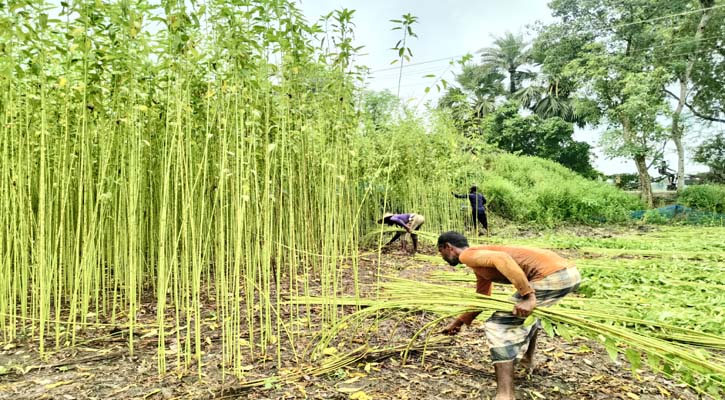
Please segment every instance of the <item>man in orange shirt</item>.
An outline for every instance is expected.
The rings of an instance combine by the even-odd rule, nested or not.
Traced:
[[[512,284],[517,290],[512,299],[517,302],[512,312],[496,312],[485,322],[485,329],[496,373],[497,387],[496,400],[514,400],[513,370],[514,362],[525,348],[525,352],[520,362],[532,369],[537,336],[540,324],[538,320],[532,325],[524,326],[524,322],[536,306],[550,306],[578,288],[581,278],[575,266],[552,251],[518,246],[499,246],[495,245],[470,247],[465,236],[457,232],[446,232],[438,237],[438,250],[445,261],[454,266],[463,263],[473,270],[477,278],[476,292],[485,295],[491,295],[493,282]],[[444,329],[443,333],[453,335],[459,332],[462,325],[470,325],[480,312],[467,312],[459,317]]]

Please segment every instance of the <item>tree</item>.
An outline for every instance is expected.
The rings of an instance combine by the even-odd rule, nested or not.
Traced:
[[[362,103],[363,119],[368,129],[377,130],[385,130],[391,127],[395,119],[401,115],[401,105],[399,97],[386,90],[383,91],[365,91],[362,96]]]
[[[466,63],[462,67],[462,72],[456,76],[456,81],[460,87],[450,87],[438,102],[439,108],[448,110],[454,120],[454,124],[467,136],[478,130],[481,118],[495,109],[496,97],[504,93],[503,82],[504,76],[495,68],[489,65],[474,65]]]
[[[658,155],[657,151],[665,137],[657,119],[666,114],[667,108],[662,88],[671,80],[671,76],[665,68],[655,65],[653,51],[661,42],[661,31],[656,24],[656,17],[670,12],[670,4],[654,0],[640,0],[636,2],[624,2],[617,0],[554,0],[549,4],[554,14],[560,21],[543,28],[534,45],[544,57],[543,71],[554,76],[562,76],[576,83],[579,93],[595,103],[603,118],[600,122],[604,122],[610,127],[604,141],[608,155],[629,157],[634,161],[639,175],[642,198],[650,207],[653,203],[648,161]]]
[[[725,134],[719,132],[719,134],[705,141],[699,146],[696,149],[693,159],[698,162],[707,165],[710,169],[710,179],[719,183],[725,183]]]
[[[598,174],[592,166],[590,160],[591,146],[587,143],[573,140],[573,125],[558,117],[543,119],[536,115],[521,116],[519,112],[520,105],[516,102],[512,101],[507,103],[485,117],[482,123],[483,136],[487,141],[508,152],[545,158],[555,161],[586,177],[593,178]]]
[[[527,49],[528,43],[525,42],[522,35],[517,35],[507,32],[501,37],[494,37],[494,46],[479,50],[484,65],[494,68],[507,74],[509,79],[509,95],[513,95],[517,90],[519,84],[525,79],[532,77],[534,75],[529,71],[520,68],[531,60]]]
[[[698,84],[710,86],[710,78],[702,74],[694,74],[695,70],[710,69],[710,64],[722,64],[722,58],[704,56],[709,62],[698,62],[702,57],[701,52],[710,54],[718,52],[718,41],[711,38],[718,36],[722,37],[724,25],[720,22],[715,25],[709,23],[713,12],[714,0],[698,0],[701,12],[683,17],[684,21],[675,20],[672,26],[665,33],[669,45],[660,58],[660,62],[676,77],[678,89],[677,95],[665,88],[665,92],[675,99],[677,103],[671,117],[671,138],[676,147],[678,156],[677,179],[677,188],[680,192],[684,187],[684,173],[685,151],[682,141],[684,130],[680,120],[682,112],[686,105],[699,117],[710,121],[719,120],[714,116],[722,112],[722,107],[719,111],[713,110],[703,113],[698,112],[688,105],[688,99],[693,76],[697,76]],[[683,12],[688,9],[692,2],[681,0],[672,3],[679,3]],[[716,99],[705,99],[708,104],[713,100],[720,101],[723,94],[720,89]],[[698,98],[702,102],[703,96],[708,97],[707,93],[700,93]],[[720,79],[719,88],[723,86]]]
[[[438,109],[446,111],[451,118],[452,122],[458,131],[467,136],[471,134],[473,129],[479,124],[474,121],[474,110],[470,102],[469,97],[460,87],[449,87],[444,94],[438,101]]]
[[[699,42],[708,46],[708,51],[697,51],[696,60],[692,73],[692,85],[690,89],[692,101],[684,104],[695,116],[710,121],[725,123],[725,83],[725,49],[722,44],[722,39],[725,35],[725,8],[710,10],[712,15],[703,39]]]
[[[565,37],[556,37],[557,42],[547,42],[548,39],[540,40],[535,40],[530,52],[531,61],[543,67],[536,80],[530,85],[517,91],[514,97],[530,110],[543,118],[558,117],[583,127],[587,124],[595,124],[602,114],[596,103],[579,94],[576,80],[569,77],[565,72],[565,67],[570,61],[578,57],[582,48],[590,43],[594,39],[593,35],[583,32],[578,35],[573,35]]]
[[[495,108],[495,101],[497,96],[503,93],[503,86],[502,82],[504,77],[496,69],[486,65],[464,65],[463,69],[460,75],[456,76],[456,80],[461,86],[465,92],[469,93],[472,99],[472,106],[475,117],[480,118]]]
[[[551,77],[542,76],[539,81],[520,89],[514,94],[513,98],[537,115],[544,119],[558,117],[568,122],[574,123],[583,128],[588,123],[595,121],[599,116],[599,111],[596,105],[586,99],[574,97],[572,91],[572,82],[567,82]]]

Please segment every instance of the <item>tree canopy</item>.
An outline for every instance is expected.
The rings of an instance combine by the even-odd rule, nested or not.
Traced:
[[[487,142],[491,143],[508,152],[539,157],[549,159],[557,162],[586,177],[594,178],[597,174],[590,162],[591,147],[587,142],[574,141],[573,136],[573,125],[558,117],[542,118],[537,115],[522,116],[519,112],[519,104],[510,101],[485,117],[482,124],[483,134]]]
[[[696,161],[706,165],[710,168],[710,180],[720,183],[725,183],[725,133],[719,133],[719,134],[706,140],[696,148],[693,159]]]
[[[481,59],[484,66],[495,69],[507,74],[509,82],[509,86],[508,90],[509,94],[515,93],[523,80],[532,76],[532,73],[522,67],[530,62],[530,57],[528,45],[521,34],[515,35],[510,32],[506,32],[503,36],[494,38],[494,45],[490,47],[479,50],[481,54]]]
[[[650,161],[658,157],[664,141],[681,136],[675,119],[671,137],[662,122],[672,111],[666,88],[677,80],[692,55],[694,32],[688,26],[707,10],[699,9],[700,3],[684,0],[665,3],[653,0],[643,0],[624,2],[616,0],[554,0],[549,5],[558,21],[541,29],[534,45],[534,53],[540,61],[543,73],[572,80],[578,95],[596,104],[602,118],[591,122],[608,127],[602,142],[609,156],[622,156],[631,158],[637,167],[643,198],[652,205],[651,185],[648,170]],[[683,50],[683,54],[673,53],[672,49]],[[689,51],[680,47],[689,42]],[[681,40],[673,40],[678,34]]]

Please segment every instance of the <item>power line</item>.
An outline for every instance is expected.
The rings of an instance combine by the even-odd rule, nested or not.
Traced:
[[[448,57],[425,61],[421,62],[405,64],[403,68],[407,67],[419,65],[428,64],[435,62],[445,61],[464,56],[471,53],[467,53],[465,54],[457,55]],[[401,66],[397,66],[393,67],[371,70],[370,73],[376,72],[380,72],[394,70],[398,70]]]
[[[711,7],[671,14],[663,16],[645,19],[643,20],[606,26],[600,29],[610,29],[646,23],[674,17],[687,15],[721,8],[725,7],[725,4]],[[403,68],[443,61],[447,61],[470,54],[478,53],[481,51],[476,51],[447,57],[406,64],[403,67]],[[398,70],[400,70],[400,65],[392,67],[386,67],[369,70],[370,73]],[[518,46],[504,46],[499,49],[510,49],[520,47]],[[697,39],[689,39],[681,42],[695,40]]]
[[[695,43],[718,38],[721,36],[708,36],[710,37],[694,38],[689,38],[667,43],[646,47],[639,49],[635,49],[631,54],[640,54],[644,52],[656,49],[671,48],[675,48],[682,44]],[[402,77],[408,77],[412,75],[428,73],[436,71],[440,71],[440,67],[428,67],[428,68],[408,70],[404,70]],[[668,55],[671,57],[684,56],[692,54],[699,54],[710,51],[720,50],[720,47],[703,49],[693,52],[688,52],[672,54]],[[396,74],[384,74],[381,76],[372,75],[367,78],[370,80],[385,80],[398,79],[399,74],[395,73]],[[415,64],[416,65],[429,64],[457,57],[457,56],[426,61]],[[449,64],[441,75],[448,71],[451,67]],[[419,77],[426,80],[429,78]],[[411,86],[411,84],[407,84],[406,86]],[[398,70],[397,66],[394,70]]]
[[[407,70],[403,72],[403,76],[417,75],[421,75],[421,76],[439,72],[443,68],[450,67],[447,65],[442,66],[438,66],[433,68],[429,68],[416,70]],[[383,80],[397,78],[399,74],[395,73],[396,74],[381,74],[383,75],[373,74],[368,77],[371,78]]]
[[[712,39],[719,38],[719,36],[708,36],[710,37],[698,38],[699,39],[691,38],[685,39],[674,42],[667,43],[654,46],[644,47],[640,49],[636,49],[630,54],[640,54],[650,50],[666,48],[674,48],[682,44],[699,42]],[[402,73],[404,78],[420,74],[431,73],[438,71],[441,71],[442,67],[428,67],[417,70],[407,70]],[[717,47],[714,48],[702,49],[696,51],[672,54],[668,54],[668,57],[674,57],[691,55],[696,54],[700,54],[712,51],[720,50],[723,48]],[[373,75],[369,76],[368,80],[384,81],[387,80],[398,79],[399,75],[396,72],[395,74]],[[451,65],[446,65],[442,73],[436,73],[436,77],[440,78],[440,77],[451,69]],[[420,83],[425,83],[431,77],[418,76]],[[413,84],[409,83],[405,86],[410,86]]]
[[[719,47],[712,49],[704,49],[697,51],[681,53],[672,54],[669,56],[673,57],[684,56],[698,54],[715,50],[725,50],[725,47]],[[423,81],[418,81],[414,83],[409,82],[400,86],[403,88],[416,87],[427,83]],[[447,72],[450,66],[440,74],[435,81],[426,86],[428,87],[432,87],[439,82],[441,77]],[[392,90],[397,87],[393,87],[387,86],[382,88],[382,90]],[[425,93],[422,98],[424,98],[429,94]],[[423,99],[421,99],[416,106],[417,106],[421,103]]]
[[[604,28],[617,28],[621,27],[634,25],[643,23],[648,22],[660,20],[668,18],[686,15],[717,9],[725,7],[725,4],[716,6],[694,10],[686,11],[681,13],[671,14],[659,17],[651,18],[645,20],[619,24],[615,24]]]
[[[437,85],[440,80],[442,79],[443,75],[449,71],[451,69],[452,65],[449,64],[445,70],[440,74],[438,76],[431,86],[433,86]],[[430,92],[430,90],[426,91],[416,104],[415,109],[417,109]]]
[[[422,68],[418,67],[414,67],[410,69],[406,69],[404,73],[413,74],[426,74],[426,73],[439,71],[442,68],[446,67],[448,64],[439,65],[441,64],[435,64],[435,66]],[[400,74],[397,72],[393,73],[389,72],[385,73],[377,74],[379,73],[370,74],[370,76],[374,76],[380,78],[396,77]]]

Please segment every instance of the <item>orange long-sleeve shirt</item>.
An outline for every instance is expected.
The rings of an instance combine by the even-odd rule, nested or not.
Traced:
[[[491,295],[493,282],[513,284],[522,297],[535,291],[530,284],[560,270],[573,266],[569,261],[549,250],[515,246],[486,245],[467,248],[459,256],[459,260],[473,270],[477,279],[476,292],[480,294]],[[459,318],[468,325],[473,321],[480,312],[470,312],[464,314]]]

